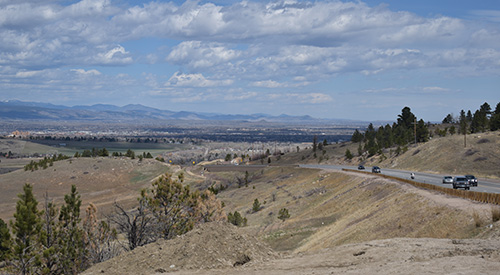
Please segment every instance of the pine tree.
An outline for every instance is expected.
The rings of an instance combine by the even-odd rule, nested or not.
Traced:
[[[261,205],[258,199],[255,199],[252,207],[253,212],[257,212],[261,209]]]
[[[27,274],[36,273],[36,267],[40,264],[40,260],[37,240],[42,224],[40,216],[40,213],[37,208],[38,203],[33,194],[31,184],[25,184],[23,188],[24,193],[18,195],[19,199],[16,205],[16,211],[14,215],[15,221],[10,223],[14,236],[13,257],[15,268],[22,274]]]
[[[0,262],[6,260],[10,257],[11,253],[12,243],[10,232],[8,227],[6,223],[1,219],[0,220]]]
[[[83,240],[83,232],[79,225],[81,220],[80,213],[81,200],[75,185],[72,185],[70,194],[65,195],[64,199],[65,203],[61,208],[59,216],[59,222],[60,238],[58,239],[60,248],[61,249],[60,260],[61,269],[64,274],[75,274],[82,270],[84,267],[85,252]]]
[[[59,257],[58,243],[59,233],[57,229],[57,222],[58,210],[53,202],[49,198],[46,192],[45,198],[44,209],[42,217],[43,224],[39,240],[42,246],[42,274],[56,274],[61,273],[56,269],[58,268],[57,264]]]
[[[284,208],[282,208],[281,210],[280,208],[278,215],[278,219],[282,220],[283,221],[284,221],[289,218],[290,218],[290,215],[288,209]]]
[[[500,129],[500,104],[499,102],[496,106],[495,110],[492,114],[491,118],[490,119],[490,129],[491,131],[495,131]]]

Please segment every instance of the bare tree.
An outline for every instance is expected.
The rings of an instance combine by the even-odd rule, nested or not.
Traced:
[[[139,206],[132,211],[128,211],[122,206],[114,201],[115,215],[111,216],[110,220],[118,226],[118,230],[126,234],[128,242],[128,249],[132,250],[137,247],[155,241],[151,234],[153,217],[149,212],[147,206],[147,200],[145,196],[145,192],[143,189],[139,202]]]
[[[119,250],[115,244],[116,236],[116,230],[111,229],[108,222],[104,221],[97,221],[97,208],[91,202],[86,210],[86,217],[83,221],[83,239],[87,251],[86,256],[86,264],[91,265],[110,259],[119,254]]]

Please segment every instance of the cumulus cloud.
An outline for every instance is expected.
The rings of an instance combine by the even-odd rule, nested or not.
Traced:
[[[167,57],[167,61],[177,64],[181,64],[193,69],[213,67],[222,63],[230,62],[241,55],[239,51],[227,48],[223,45],[219,43],[206,43],[198,41],[185,41],[174,47]]]
[[[110,0],[55,1],[51,0],[27,1],[0,0],[0,68],[12,70],[7,73],[0,71],[0,78],[6,82],[32,78],[34,83],[43,83],[44,87],[59,87],[68,91],[72,81],[80,81],[83,76],[102,80],[119,78],[123,80],[123,89],[131,89],[130,82],[143,84],[149,89],[162,93],[167,88],[194,89],[183,101],[203,101],[213,97],[228,100],[256,96],[251,92],[220,93],[214,87],[260,91],[272,88],[273,93],[267,97],[289,97],[298,102],[317,103],[333,101],[333,92],[308,87],[318,93],[305,92],[304,86],[310,86],[346,75],[356,75],[372,78],[388,73],[414,72],[425,69],[453,76],[455,72],[498,76],[500,68],[500,32],[497,25],[500,17],[497,10],[473,10],[467,20],[444,16],[425,17],[406,11],[393,12],[384,6],[371,6],[361,1],[244,1],[220,5],[203,1],[186,1],[181,4],[171,1],[151,1],[132,6]],[[121,71],[136,75],[132,77],[113,76],[113,68],[119,66]],[[50,72],[54,84],[45,83],[39,76]],[[138,75],[137,71],[152,69],[156,77]],[[109,69],[84,70],[79,68],[99,68],[100,65]],[[58,77],[63,72],[76,80]],[[152,39],[156,44],[142,47]],[[108,87],[100,81],[95,87]],[[435,84],[421,84],[430,88]],[[148,67],[142,63],[158,65]],[[421,92],[431,91],[420,87]]]
[[[156,37],[182,40],[167,54],[166,61],[193,70],[202,71],[217,65],[226,65],[230,71],[240,73],[261,71],[267,74],[284,69],[291,70],[297,76],[319,71],[334,73],[349,71],[363,71],[362,66],[380,67],[369,71],[426,65],[439,65],[430,61],[446,45],[463,45],[474,35],[483,38],[482,45],[498,51],[499,34],[491,40],[494,29],[489,29],[455,18],[445,17],[425,18],[406,12],[393,12],[383,7],[371,7],[361,2],[305,2],[299,1],[257,2],[245,1],[226,6],[188,1],[179,6],[173,3],[153,2],[131,7],[118,6],[109,0],[82,0],[66,6],[59,5],[54,1],[12,2],[0,6],[1,60],[7,63],[30,64],[42,59],[36,66],[44,64],[76,65],[85,62],[92,64],[129,64],[134,62],[132,55],[121,46],[109,49],[110,45],[150,37]],[[370,53],[370,49],[408,49],[409,45],[422,47],[417,58],[395,59],[393,54]],[[473,11],[474,14],[496,18],[498,11]],[[247,50],[237,50],[232,45],[248,44]],[[93,50],[108,48],[104,53]],[[364,59],[356,58],[359,53],[364,55]],[[354,48],[355,52],[348,51]]]
[[[107,64],[105,65],[113,64],[117,65],[122,64],[127,64],[132,62],[133,61],[131,57],[129,56],[129,52],[125,51],[124,47],[120,46],[116,46],[109,50],[105,50],[102,52],[97,54],[94,59],[96,64]]]

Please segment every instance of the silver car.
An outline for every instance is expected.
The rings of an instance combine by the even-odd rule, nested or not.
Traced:
[[[453,177],[451,176],[444,176],[442,182],[444,184],[452,184],[453,182]]]

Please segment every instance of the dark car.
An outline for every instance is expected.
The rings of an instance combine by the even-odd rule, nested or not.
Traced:
[[[358,168],[358,170],[363,170],[366,168],[362,165],[359,165]]]
[[[477,187],[478,182],[476,177],[472,175],[465,175],[465,179],[466,177],[469,182],[471,186]]]
[[[376,166],[375,165],[372,169],[372,172],[375,173],[381,173],[381,171],[380,167]]]
[[[453,183],[453,189],[464,188],[462,189],[468,190],[470,189],[470,185],[469,181],[466,177],[462,176],[458,176],[454,178]]]

